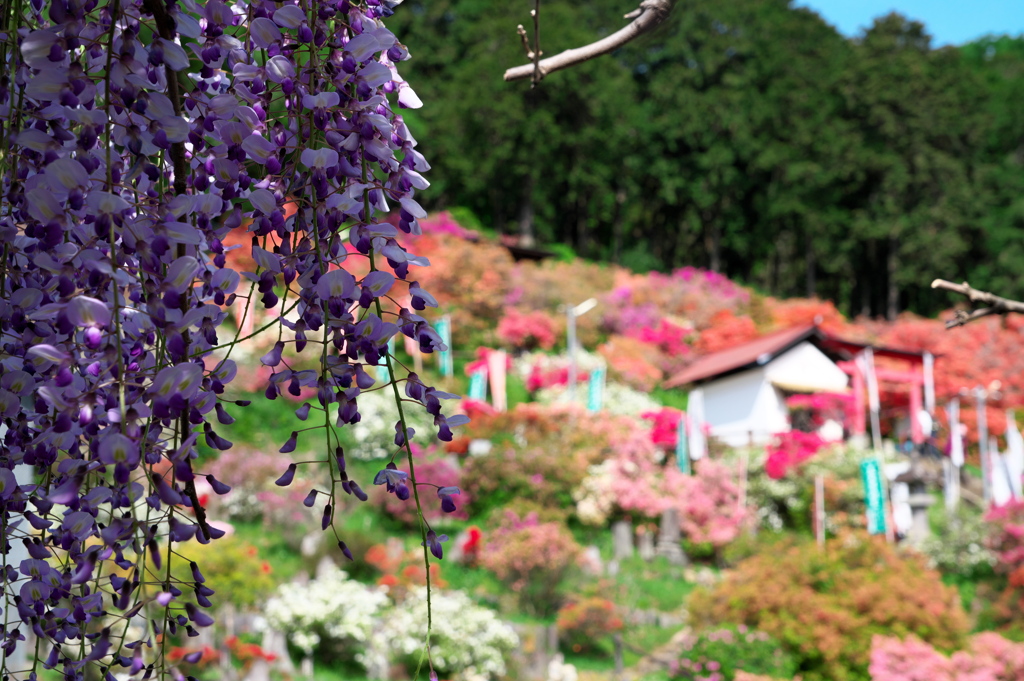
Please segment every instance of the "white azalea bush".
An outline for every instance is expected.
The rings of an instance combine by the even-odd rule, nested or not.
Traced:
[[[399,418],[398,409],[390,391],[374,390],[360,393],[358,401],[361,418],[359,422],[350,427],[349,433],[357,443],[355,447],[346,450],[346,455],[355,459],[365,461],[389,458],[394,451],[395,425]],[[432,433],[434,428],[427,413],[421,409],[405,409],[405,417],[408,426],[417,433],[425,434]]]
[[[327,573],[305,584],[289,583],[280,586],[275,596],[268,601],[265,611],[267,625],[284,633],[293,646],[308,656],[327,647],[333,653],[352,659],[364,667],[370,666],[371,662],[366,653],[369,638],[378,624],[381,613],[390,604],[385,589],[368,586],[350,579],[346,573],[339,569]]]
[[[507,672],[506,658],[519,644],[518,637],[510,625],[500,620],[493,611],[475,605],[464,592],[433,590],[431,594],[432,610],[431,654],[434,669],[440,676],[465,681],[482,681],[505,676]],[[402,603],[385,613],[381,628],[374,634],[374,643],[387,649],[394,661],[406,664],[411,673],[416,669],[427,633],[427,592],[425,586],[412,590]]]

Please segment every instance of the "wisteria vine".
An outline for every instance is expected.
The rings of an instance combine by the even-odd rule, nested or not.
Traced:
[[[406,251],[397,237],[416,232],[423,210],[413,197],[429,167],[398,111],[421,104],[395,67],[409,52],[383,24],[391,6],[379,0],[235,0],[10,0],[0,4],[0,244],[0,519],[3,531],[2,673],[35,678],[39,668],[60,669],[66,679],[181,676],[164,655],[168,635],[193,634],[214,622],[207,612],[214,594],[193,562],[189,581],[175,578],[176,543],[217,539],[197,496],[197,482],[223,495],[230,487],[195,468],[199,441],[219,451],[232,446],[215,429],[234,420],[227,409],[247,406],[224,395],[237,370],[230,352],[245,336],[228,333],[226,308],[243,299],[247,315],[259,306],[281,312],[259,332],[277,335],[273,349],[259,360],[273,370],[265,398],[312,389],[317,396],[295,413],[311,426],[293,434],[280,451],[294,451],[299,438],[314,438],[331,478],[308,494],[306,506],[324,503],[323,530],[333,530],[341,553],[353,557],[333,524],[339,495],[367,496],[348,474],[337,429],[359,421],[358,395],[369,389],[391,389],[399,407],[393,458],[373,481],[420,509],[424,559],[442,558],[442,540],[423,518],[404,408],[416,402],[432,414],[441,440],[466,418],[442,414],[441,400],[455,397],[424,384],[414,372],[398,380],[388,341],[401,332],[427,353],[446,348],[420,311],[437,303],[410,275],[428,261]],[[231,269],[224,240],[233,229],[251,236],[254,272]],[[295,370],[283,355],[287,346],[294,353],[313,352],[319,369]],[[387,365],[390,386],[376,386],[367,366]],[[439,488],[436,493],[444,511],[453,511],[456,488]],[[362,258],[370,271],[357,279],[345,262]],[[299,464],[290,464],[277,483],[289,485]]]

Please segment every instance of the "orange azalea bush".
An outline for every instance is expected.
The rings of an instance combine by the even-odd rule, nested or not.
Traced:
[[[741,563],[712,590],[695,593],[690,602],[690,614],[696,626],[741,623],[771,635],[799,660],[799,667],[805,681],[866,681],[873,636],[878,635],[905,637],[912,634],[942,650],[958,649],[968,632],[968,621],[955,588],[944,585],[938,573],[927,568],[922,558],[902,555],[880,538],[867,539],[851,535],[830,541],[823,550],[812,542],[775,545]]]
[[[595,647],[603,637],[622,630],[624,626],[623,620],[618,616],[616,604],[606,599],[594,596],[570,602],[558,610],[557,625],[561,638],[572,651],[577,653]]]
[[[608,363],[611,378],[643,392],[649,392],[659,384],[664,375],[659,367],[661,353],[656,346],[638,339],[619,335],[612,335],[607,342],[598,347],[598,353],[603,356]]]

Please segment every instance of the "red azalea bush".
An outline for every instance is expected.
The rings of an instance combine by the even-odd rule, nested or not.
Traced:
[[[669,407],[665,407],[655,412],[648,412],[641,414],[641,418],[652,422],[651,440],[656,445],[666,450],[674,450],[677,445],[679,424],[680,419],[685,418],[685,413],[681,410]]]
[[[480,557],[481,566],[491,571],[517,595],[523,607],[539,616],[546,616],[557,610],[559,601],[556,595],[560,589],[560,583],[581,553],[581,548],[563,524],[556,522],[539,522],[536,512],[521,518],[514,512],[507,511],[499,526],[489,535]]]
[[[524,312],[514,307],[508,309],[499,322],[496,333],[499,341],[503,344],[517,350],[526,350],[530,351],[538,349],[549,350],[554,347],[557,341],[558,325],[555,319],[548,313],[540,310]]]
[[[827,443],[816,433],[809,433],[797,430],[791,430],[786,432],[774,434],[772,442],[766,448],[767,456],[765,464],[765,469],[768,476],[774,479],[781,479],[792,469],[816,455]]]
[[[992,632],[986,632],[972,636],[967,650],[958,651],[947,657],[930,645],[913,636],[902,640],[896,637],[876,636],[872,642],[869,670],[872,681],[1017,681],[1024,678],[1024,644],[1014,643]]]
[[[624,623],[617,613],[617,606],[608,599],[597,597],[588,597],[565,604],[558,612],[557,625],[561,639],[573,652],[577,653],[595,648],[602,638],[623,629]]]

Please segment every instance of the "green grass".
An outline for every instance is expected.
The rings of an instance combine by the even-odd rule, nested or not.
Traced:
[[[623,632],[624,654],[624,665],[628,667],[637,664],[641,658],[667,643],[678,630],[670,628],[664,628],[651,625],[639,625],[626,628]],[[641,655],[638,651],[644,651]]]
[[[618,577],[619,593],[615,599],[620,605],[638,609],[654,609],[667,612],[679,610],[696,585],[684,580],[682,567],[672,565],[663,558],[659,557],[648,563],[635,556],[633,558],[622,562]]]
[[[660,388],[656,388],[649,393],[651,398],[667,407],[671,407],[685,411],[687,407],[688,398],[688,394],[679,390],[667,390]]]

